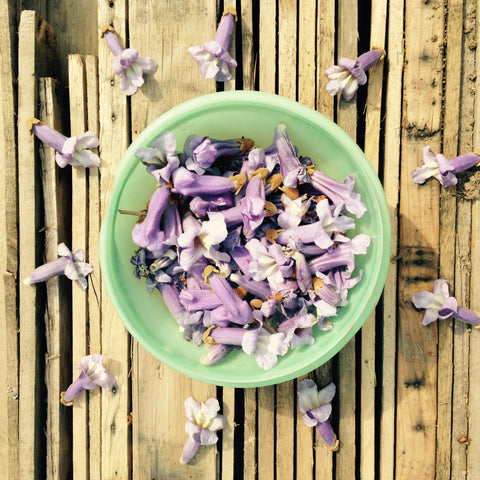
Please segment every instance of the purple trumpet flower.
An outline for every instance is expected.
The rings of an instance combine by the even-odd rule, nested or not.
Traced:
[[[294,252],[292,256],[295,262],[295,269],[297,282],[299,289],[303,292],[313,289],[312,277],[305,257],[302,253],[298,252]]]
[[[93,354],[81,358],[77,370],[81,370],[80,374],[76,380],[69,386],[66,392],[62,392],[62,396],[61,400],[63,404],[68,406],[72,405],[73,400],[79,396],[84,390],[90,390],[98,386],[106,390],[111,390],[115,382],[115,378],[113,376],[103,365],[104,356],[100,354]]]
[[[269,245],[267,249],[258,239],[255,238],[248,241],[245,246],[250,253],[252,260],[249,267],[249,273],[252,279],[259,281],[267,279],[273,291],[282,291],[285,287],[285,282],[284,278],[290,277],[292,272],[293,260],[286,257],[282,249],[281,245],[275,244]]]
[[[223,176],[205,175],[199,175],[190,171],[183,167],[180,167],[172,173],[173,187],[172,191],[186,196],[221,195],[235,190],[236,188],[235,181]]]
[[[457,184],[457,179],[455,173],[468,169],[476,165],[480,162],[480,157],[475,154],[464,154],[448,160],[443,154],[434,154],[431,150],[431,146],[426,146],[422,148],[422,153],[424,165],[420,167],[415,168],[411,173],[412,178],[415,183],[422,184],[428,179],[432,177],[436,178],[443,187],[451,186]]]
[[[241,171],[245,173],[247,177],[253,172],[261,168],[266,167],[265,156],[265,150],[260,148],[255,148],[250,151],[248,155],[248,159],[242,163]]]
[[[149,57],[140,57],[138,50],[131,48],[124,49],[118,38],[114,29],[109,25],[105,25],[101,31],[101,37],[105,39],[109,48],[115,56],[113,63],[113,70],[115,74],[120,75],[120,87],[123,93],[128,96],[135,94],[138,88],[142,86],[144,82],[143,75],[156,73],[157,68],[156,63]]]
[[[217,274],[212,273],[208,278],[211,288],[227,309],[230,315],[230,321],[236,324],[245,325],[252,320],[252,310],[249,305],[245,300],[241,300],[237,295],[226,279]]]
[[[192,170],[201,175],[220,157],[226,155],[234,156],[243,153],[253,142],[248,139],[239,139],[220,140],[199,136],[193,135],[186,139],[184,150],[186,158],[185,165],[187,169]]]
[[[282,356],[287,353],[290,341],[284,333],[270,333],[265,328],[261,328],[257,342],[255,352],[255,359],[259,367],[265,370],[269,370],[277,364],[278,359],[278,355]]]
[[[86,277],[93,271],[93,267],[89,264],[84,262],[84,252],[78,249],[71,251],[64,243],[58,244],[58,254],[60,257],[36,268],[24,281],[26,285],[45,281],[56,276],[63,275],[67,276],[70,280],[75,281],[82,290],[86,290],[87,286],[87,281]]]
[[[353,271],[346,270],[342,268],[335,268],[330,270],[327,275],[320,272],[316,272],[316,276],[322,280],[326,286],[330,287],[339,297],[339,301],[334,305],[340,306],[344,306],[348,304],[347,297],[348,291],[356,285],[362,279],[362,271],[355,277],[351,277]],[[323,296],[323,290],[321,287],[318,292],[319,297],[333,305],[335,304],[327,297]]]
[[[367,209],[365,205],[361,201],[361,195],[355,192],[355,178],[351,175],[347,176],[343,183],[337,181],[323,172],[316,170],[311,176],[311,184],[314,188],[327,196],[333,203],[337,207],[345,205],[347,210],[358,218],[359,218],[364,214]]]
[[[179,262],[184,271],[188,271],[202,256],[213,260],[217,263],[223,261],[229,262],[230,258],[228,254],[218,251],[217,246],[226,238],[228,233],[223,216],[218,212],[210,212],[208,221],[200,222],[191,215],[185,216],[183,220],[183,232],[178,238],[178,246],[182,248],[179,255]]]
[[[299,404],[298,402],[300,412],[304,414],[303,419],[304,423],[309,427],[316,427],[317,431],[329,450],[336,451],[339,447],[339,442],[329,422],[332,409],[331,402],[334,397],[336,389],[335,385],[331,383],[319,391],[314,381],[310,379],[304,379],[299,384],[297,389]]]
[[[226,345],[218,343],[212,345],[209,349],[206,354],[200,357],[200,363],[207,366],[212,365],[218,362],[224,358],[232,351],[234,347],[230,345]]]
[[[169,199],[170,195],[170,189],[165,186],[156,189],[150,200],[146,217],[142,222],[137,222],[132,231],[132,238],[134,243],[139,246],[155,252],[162,251],[168,246],[165,242],[165,233],[160,228],[160,221]]]
[[[299,179],[307,180],[306,170],[304,164],[303,166],[297,156],[296,150],[286,132],[287,125],[281,121],[275,129],[274,138],[274,144],[277,150],[278,160],[280,167],[280,172],[283,180],[283,184],[287,187],[295,188],[297,186]]]
[[[278,225],[282,228],[286,229],[298,226],[309,209],[312,198],[307,198],[306,194],[299,197],[293,200],[283,193],[280,198],[284,208],[277,218]]]
[[[449,296],[449,290],[447,281],[443,279],[437,279],[433,285],[433,293],[428,291],[423,291],[413,295],[412,300],[415,307],[419,309],[425,309],[425,314],[421,324],[428,325],[439,318],[443,319],[451,317],[456,318],[466,323],[476,325],[480,325],[480,316],[476,313],[466,308],[458,307],[457,301],[454,296]]]
[[[174,203],[167,202],[163,215],[161,219],[161,228],[165,235],[165,244],[170,245],[177,245],[177,241],[179,236],[183,233],[182,224],[179,212],[176,204]]]
[[[385,54],[383,50],[378,49],[374,49],[361,55],[355,60],[345,58],[341,58],[338,65],[333,65],[324,72],[329,81],[326,86],[328,94],[333,95],[341,92],[344,100],[348,102],[353,98],[360,85],[364,85],[367,81],[366,71],[373,67],[379,60],[383,58]]]
[[[251,257],[250,254],[246,248],[242,246],[236,246],[228,252],[238,266],[241,272],[248,276],[248,271],[249,265],[251,261]]]
[[[199,217],[205,217],[207,213],[213,211],[217,211],[223,208],[232,207],[233,205],[233,199],[231,193],[226,193],[221,195],[207,195],[197,196],[192,199],[189,205],[190,209],[193,213]]]
[[[215,328],[210,332],[210,336],[215,342],[228,345],[237,346],[241,346],[243,351],[248,355],[254,355],[261,328],[261,324],[258,328],[250,329],[235,327],[219,328]]]
[[[150,147],[141,147],[136,150],[135,155],[137,157],[141,160],[144,165],[148,166],[152,165],[158,169],[166,166],[169,158],[174,157],[178,159],[175,154],[176,146],[176,136],[170,131],[165,131],[153,140]]]
[[[285,334],[290,340],[290,346],[292,349],[302,345],[308,344],[311,345],[314,343],[314,339],[312,335],[312,327],[317,321],[316,317],[312,314],[308,313],[300,313],[282,322],[278,327],[278,331]]]
[[[242,208],[241,214],[243,219],[244,226],[243,230],[246,240],[249,240],[254,237],[257,228],[263,221],[266,215],[265,208],[265,190],[264,185],[259,176],[255,175],[249,181],[246,189],[245,196],[241,202]]]
[[[201,445],[213,445],[218,441],[217,431],[226,427],[226,417],[218,413],[220,407],[217,399],[210,398],[200,403],[192,397],[185,399],[185,410],[188,421],[185,426],[185,430],[188,435],[188,438],[184,446],[180,462],[184,464],[188,463],[194,456]]]
[[[88,149],[99,147],[99,141],[97,136],[93,131],[88,131],[79,136],[73,136],[68,138],[59,132],[46,125],[36,118],[30,118],[27,123],[29,127],[30,133],[34,134],[45,144],[50,146],[56,150],[56,163],[62,168],[69,164],[73,166],[80,166],[87,168],[92,166],[97,167],[101,166],[99,156]]]
[[[308,265],[311,273],[315,274],[318,272],[325,272],[334,268],[339,267],[346,266],[348,270],[352,271],[355,266],[354,255],[359,254],[365,254],[370,243],[370,236],[363,234],[359,234],[349,243],[343,243],[334,249],[323,254],[308,261]]]
[[[228,7],[224,12],[216,33],[215,40],[209,41],[202,46],[197,46],[189,47],[188,51],[198,64],[201,75],[206,79],[214,78],[221,83],[230,80],[232,77],[228,67],[236,68],[237,62],[229,55],[228,50],[233,32],[234,23],[237,17],[236,10],[232,7]]]
[[[179,299],[184,308],[189,312],[193,312],[201,310],[211,310],[216,308],[222,305],[222,301],[213,293],[209,290],[204,290],[196,289],[192,290],[188,289],[182,289],[179,295]]]
[[[230,280],[236,283],[252,294],[257,298],[265,300],[272,295],[272,292],[269,285],[267,281],[259,281],[253,280],[247,275],[241,275],[237,273],[232,273],[230,276]]]

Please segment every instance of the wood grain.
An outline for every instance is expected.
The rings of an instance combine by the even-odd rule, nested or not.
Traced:
[[[403,27],[404,4],[402,0],[397,0],[389,3],[388,10],[388,52],[385,60],[388,64],[386,99],[384,145],[386,154],[384,158],[384,173],[383,184],[389,210],[392,232],[391,261],[385,284],[383,298],[383,324],[381,341],[382,361],[381,371],[382,377],[381,409],[378,453],[380,478],[394,480],[395,462],[395,411],[397,331],[397,271],[398,235],[399,181],[401,132],[399,126],[401,122],[402,100],[402,80],[404,60]]]
[[[72,219],[72,249],[80,249],[85,253],[86,257],[85,261],[88,262],[88,252],[87,248],[88,236],[88,201],[87,180],[88,170],[81,167],[72,167]],[[70,126],[72,136],[79,136],[85,132],[87,123],[86,96],[86,81],[84,63],[82,55],[68,55]],[[75,479],[89,479],[88,444],[88,406],[87,395],[81,395],[75,401],[73,407],[73,455],[75,459],[73,475]],[[78,375],[76,368],[81,358],[88,354],[87,337],[87,323],[88,297],[86,293],[73,284],[72,293],[72,359],[73,365],[72,376]]]
[[[354,336],[338,354],[338,374],[337,397],[340,405],[339,414],[339,430],[337,434],[340,442],[340,448],[336,455],[336,478],[341,479],[348,479],[355,478],[355,464],[356,460],[355,445],[357,440],[355,419],[356,415],[356,400],[355,396],[356,386],[356,338]],[[337,24],[337,57],[357,58],[357,0],[339,0],[337,4],[338,13]],[[337,101],[336,118],[337,123],[356,141],[357,115],[357,108],[355,99],[347,103],[340,97]]]
[[[216,21],[215,3],[206,1],[189,3],[147,1],[142,4],[130,3],[129,16],[130,44],[146,55],[161,63],[155,75],[149,76],[142,87],[132,99],[132,137],[134,138],[154,119],[171,108],[191,98],[215,91],[215,81],[202,79],[198,67],[187,51],[189,46],[202,44],[215,37]],[[184,428],[186,420],[183,403],[190,395],[200,401],[216,396],[215,387],[186,377],[163,365],[139,345],[135,344],[132,374],[133,385],[132,396],[134,417],[133,430],[135,449],[133,468],[134,478],[183,478],[188,475],[209,480],[216,477],[215,447],[203,447],[189,465],[180,464],[182,448],[187,438]],[[164,415],[162,409],[151,409],[152,402],[156,405],[164,405],[169,412],[168,416]],[[186,21],[190,28],[183,28]],[[177,149],[182,149],[183,145],[177,145]]]
[[[102,478],[128,478],[131,464],[131,452],[130,429],[128,423],[128,416],[130,412],[130,388],[129,371],[130,343],[129,336],[109,299],[102,282],[102,309],[101,313],[102,323],[102,352],[105,356],[105,367],[115,376],[116,384],[112,391],[102,391]],[[120,158],[119,153],[126,151],[129,143],[129,115],[125,95],[120,91],[117,78],[112,71],[113,55],[102,38],[98,43],[99,57],[99,108],[101,176],[101,219],[105,218],[106,211],[114,183],[116,167]],[[127,6],[125,1],[117,0],[113,2],[98,2],[98,36],[103,25],[110,24],[119,35],[121,42],[125,43]]]
[[[23,454],[19,458],[19,478],[40,479],[44,474],[41,467],[45,452],[42,440],[44,395],[43,380],[44,352],[41,340],[44,322],[44,289],[40,286],[23,284],[23,280],[43,261],[41,253],[40,235],[39,231],[43,222],[40,213],[41,200],[39,170],[34,137],[29,135],[26,119],[38,115],[38,77],[53,74],[52,61],[54,54],[53,43],[54,33],[50,26],[35,12],[24,10],[21,15],[19,33],[18,133],[18,154],[22,161],[22,168],[18,170],[19,248],[19,277],[22,281],[19,290],[20,337],[19,368],[20,393],[19,402],[19,444]]]
[[[18,407],[19,389],[18,368],[18,354],[17,277],[18,273],[17,200],[17,147],[15,126],[16,120],[15,114],[17,97],[14,82],[17,72],[17,22],[15,6],[5,0],[1,0],[0,8],[3,13],[0,19],[0,33],[4,41],[0,50],[0,157],[0,211],[4,212],[0,218],[0,329],[3,333],[0,337],[0,384],[5,386],[0,393],[0,407],[4,413],[5,420],[0,427],[0,477],[17,479],[19,458],[18,427],[19,414]]]
[[[70,337],[71,323],[71,303],[67,294],[71,283],[63,277],[55,277],[46,281],[47,306],[45,317],[46,350],[45,363],[45,381],[47,389],[47,421],[46,430],[47,452],[47,479],[63,479],[71,475],[72,463],[72,441],[71,430],[72,426],[71,411],[60,403],[61,392],[66,390],[71,381],[71,341]],[[69,236],[66,231],[64,218],[68,218],[68,193],[66,189],[69,173],[59,169],[55,160],[55,150],[43,144],[39,151],[41,161],[45,219],[45,261],[51,261],[58,258],[57,248],[60,243],[66,242]],[[54,129],[61,130],[61,114],[55,91],[56,82],[53,78],[39,78],[39,98],[40,104],[39,119]]]
[[[90,354],[102,352],[101,341],[102,337],[101,330],[101,281],[99,255],[98,249],[101,219],[100,202],[100,168],[90,166],[88,174],[88,250],[89,262],[95,269],[89,277],[88,302],[88,346]],[[101,478],[101,392],[99,388],[88,393],[89,432],[89,469],[90,479],[96,480]],[[84,58],[86,75],[86,90],[88,130],[99,133],[99,111],[98,60],[96,56],[86,54]]]
[[[428,4],[414,5],[407,2],[405,6],[405,58],[402,133],[402,166],[400,180],[400,247],[401,263],[399,267],[398,296],[399,310],[397,384],[396,463],[396,477],[401,477],[415,474],[417,478],[432,478],[435,472],[436,410],[437,354],[437,326],[433,324],[426,328],[421,324],[422,314],[414,309],[411,302],[412,295],[422,290],[431,289],[433,280],[437,277],[439,242],[439,187],[431,182],[421,186],[412,182],[410,172],[422,163],[421,149],[427,139],[433,150],[438,151],[440,147],[442,60],[442,45],[434,38],[443,27],[443,4],[432,2]]]

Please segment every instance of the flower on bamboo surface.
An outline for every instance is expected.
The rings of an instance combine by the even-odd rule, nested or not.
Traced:
[[[309,379],[304,379],[299,384],[297,390],[299,401],[299,409],[303,414],[303,420],[306,425],[310,427],[316,427],[317,431],[325,444],[330,450],[335,451],[339,449],[339,442],[329,421],[332,409],[331,402],[334,397],[336,389],[335,384],[331,383],[319,391],[317,386],[313,380]]]
[[[69,138],[35,118],[30,118],[27,122],[30,132],[36,135],[44,144],[48,145],[56,150],[56,162],[62,169],[67,165],[87,167],[100,167],[100,160],[98,156],[89,149],[99,147],[98,135],[91,131],[87,131],[79,136],[73,136]]]
[[[355,60],[347,58],[341,58],[338,65],[333,65],[324,72],[329,81],[326,86],[328,94],[333,95],[341,93],[345,101],[351,101],[360,85],[366,84],[367,80],[366,72],[376,64],[380,60],[384,58],[385,52],[381,49],[374,49],[361,55]]]
[[[72,405],[74,399],[78,397],[84,390],[89,390],[94,389],[97,385],[107,390],[111,390],[115,382],[113,375],[103,366],[104,356],[100,354],[91,354],[80,359],[80,364],[76,370],[80,370],[80,374],[68,388],[66,392],[62,392],[61,397],[61,401],[64,405],[68,406]]]
[[[82,290],[86,290],[87,286],[87,281],[86,277],[93,271],[93,267],[89,264],[84,262],[84,252],[78,249],[71,251],[63,242],[58,247],[58,253],[60,257],[52,261],[38,267],[24,280],[25,285],[42,282],[59,275],[66,275],[70,280],[75,281]]]
[[[135,94],[138,88],[142,86],[144,82],[143,75],[156,73],[157,67],[156,63],[149,57],[140,57],[138,50],[131,48],[123,48],[113,28],[109,25],[105,25],[102,29],[101,33],[101,37],[105,39],[109,48],[115,56],[113,63],[113,70],[115,74],[120,75],[120,87],[123,93],[128,96]]]
[[[184,446],[180,462],[184,464],[188,463],[195,455],[201,445],[213,445],[218,441],[217,431],[226,427],[226,417],[218,412],[220,408],[218,400],[214,398],[210,398],[205,401],[200,403],[192,397],[185,399],[185,410],[188,420],[185,426],[185,430],[188,435],[188,438]]]
[[[464,154],[448,160],[443,154],[434,154],[431,150],[431,146],[426,146],[422,148],[423,165],[414,169],[411,173],[412,178],[415,183],[422,184],[432,177],[436,178],[440,183],[444,187],[456,185],[458,180],[454,173],[466,170],[476,165],[480,162],[480,157],[476,154]]]
[[[415,307],[419,309],[425,309],[425,313],[422,322],[423,325],[428,325],[439,318],[444,319],[449,317],[456,318],[466,323],[476,325],[480,325],[480,317],[477,313],[465,308],[459,307],[456,298],[449,295],[449,290],[447,281],[443,279],[436,279],[433,285],[433,293],[428,291],[422,291],[412,296],[412,301]]]
[[[237,62],[229,55],[228,50],[233,31],[234,23],[237,17],[236,9],[232,7],[228,7],[223,14],[216,33],[215,39],[207,42],[202,46],[191,46],[188,51],[198,64],[201,75],[206,79],[214,78],[218,81],[223,82],[230,80],[232,77],[228,67],[236,68]]]

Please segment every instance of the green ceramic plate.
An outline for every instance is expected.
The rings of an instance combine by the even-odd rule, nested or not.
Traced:
[[[253,387],[274,384],[292,379],[315,369],[335,355],[361,327],[378,302],[386,277],[389,263],[391,234],[389,214],[383,190],[378,178],[362,151],[342,129],[321,114],[296,102],[275,95],[251,91],[231,91],[211,94],[194,99],[178,106],[161,116],[143,131],[131,145],[120,162],[114,187],[100,239],[100,255],[102,274],[110,299],[127,329],[139,343],[163,363],[188,376],[212,384],[236,387]],[[119,214],[117,209],[142,210],[155,188],[155,180],[135,156],[135,151],[141,146],[148,146],[162,131],[171,130],[177,137],[177,150],[182,150],[186,137],[191,134],[202,135],[223,139],[245,136],[253,139],[259,148],[271,145],[275,128],[279,122],[287,123],[287,133],[302,155],[321,160],[321,170],[342,182],[349,173],[356,177],[356,187],[368,209],[361,219],[356,219],[356,227],[352,234],[365,233],[371,235],[371,244],[367,254],[356,256],[359,268],[363,270],[363,279],[349,292],[349,305],[340,309],[332,331],[322,332],[314,328],[315,343],[311,346],[302,346],[279,358],[277,366],[266,372],[258,367],[253,356],[247,356],[241,351],[236,351],[214,366],[202,366],[198,360],[206,351],[184,340],[176,322],[167,309],[158,290],[149,295],[143,280],[135,279],[130,259],[136,247],[130,238],[136,217]]]

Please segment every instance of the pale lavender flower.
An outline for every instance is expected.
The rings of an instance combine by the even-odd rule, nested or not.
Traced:
[[[188,439],[185,443],[180,461],[183,464],[188,463],[195,455],[200,445],[213,445],[218,441],[217,431],[226,427],[226,417],[218,412],[220,408],[218,400],[214,398],[210,398],[205,401],[200,403],[192,397],[185,399],[185,410],[188,421],[185,426],[185,430],[188,435]]]
[[[292,272],[293,260],[285,256],[280,245],[276,244],[272,244],[267,248],[257,239],[255,238],[248,241],[245,246],[250,253],[252,260],[249,267],[249,273],[253,280],[261,281],[266,279],[269,283],[273,291],[281,291],[285,286],[285,278],[289,277]]]
[[[105,25],[102,29],[101,37],[105,39],[109,48],[115,56],[113,63],[113,72],[120,76],[120,87],[123,93],[128,96],[135,94],[138,88],[142,86],[144,82],[143,75],[156,73],[157,67],[156,63],[149,57],[140,57],[138,50],[131,48],[123,48],[113,28],[109,25]]]
[[[355,178],[351,175],[347,176],[343,183],[338,182],[331,177],[321,171],[315,170],[311,176],[311,185],[316,189],[328,197],[336,207],[344,205],[347,210],[358,218],[359,218],[364,214],[367,209],[365,205],[361,201],[361,196],[355,190]]]
[[[287,125],[281,121],[275,129],[274,138],[274,144],[277,150],[278,160],[280,167],[280,172],[285,186],[294,188],[297,186],[299,179],[306,178],[306,171],[305,166],[301,164],[294,147],[286,132]]]
[[[298,226],[309,209],[312,198],[308,198],[306,194],[298,197],[299,198],[293,200],[285,194],[281,194],[281,198],[284,208],[278,216],[277,221],[280,228],[285,229]]]
[[[240,299],[226,279],[217,274],[213,273],[207,278],[213,291],[221,301],[228,312],[230,322],[241,325],[245,325],[252,320],[252,310],[249,305],[245,300]]]
[[[236,11],[233,7],[229,7],[224,12],[216,33],[215,39],[207,42],[202,46],[197,46],[189,47],[188,51],[198,64],[201,75],[206,79],[216,78],[214,79],[221,82],[229,81],[232,77],[228,67],[236,68],[237,62],[229,55],[228,50],[233,32],[234,24],[237,17]]]
[[[135,155],[137,157],[141,160],[144,165],[152,167],[148,171],[156,176],[159,181],[161,177],[166,182],[170,181],[170,175],[165,175],[166,171],[179,166],[179,162],[178,158],[175,154],[176,146],[176,136],[170,131],[165,131],[153,140],[150,147],[141,147],[136,150]],[[168,174],[172,174],[170,170]]]
[[[208,309],[209,310],[217,308],[223,304],[221,300],[212,292],[210,290],[198,289],[182,289],[179,295],[179,299],[181,303],[187,311],[191,312]]]
[[[202,197],[198,196],[194,197],[190,202],[189,207],[192,212],[199,217],[205,217],[208,212],[221,210],[219,209],[227,207],[233,207],[233,199],[231,193],[224,193],[226,194],[212,195],[202,195]]]
[[[414,169],[411,173],[412,178],[415,183],[422,184],[427,180],[432,177],[436,178],[443,187],[451,186],[457,184],[457,179],[455,173],[468,169],[478,164],[480,160],[479,156],[475,154],[464,154],[448,160],[443,154],[434,154],[431,150],[431,146],[426,146],[422,148],[423,165]]]
[[[98,156],[89,149],[99,147],[99,141],[97,136],[93,131],[88,131],[78,136],[67,137],[35,118],[30,118],[27,123],[29,127],[30,132],[35,134],[43,143],[50,146],[56,150],[56,162],[63,169],[66,165],[79,166],[86,168],[93,166],[100,167],[100,160]]]
[[[255,353],[256,347],[260,332],[261,323],[258,328],[251,329],[235,327],[215,328],[210,332],[210,337],[216,342],[222,344],[236,346],[241,346],[243,351],[248,355],[251,355]]]
[[[333,65],[324,72],[329,81],[326,86],[328,94],[333,95],[341,92],[344,100],[348,102],[353,98],[360,85],[364,85],[367,81],[366,71],[373,67],[379,59],[383,58],[384,52],[378,49],[375,49],[363,54],[355,60],[345,58],[341,58],[338,65]]]
[[[205,365],[212,365],[218,362],[224,358],[232,351],[234,347],[230,345],[226,345],[218,343],[219,344],[214,344],[208,349],[207,353],[200,358],[200,364]]]
[[[314,343],[314,339],[312,335],[312,326],[317,323],[317,319],[312,313],[302,313],[302,312],[281,322],[278,327],[278,332],[284,333],[290,341],[290,346],[292,349],[302,345],[308,344],[311,345]]]
[[[223,176],[207,175],[199,175],[190,171],[183,167],[180,167],[172,173],[173,187],[172,191],[186,196],[209,195],[221,195],[235,190],[236,188],[235,181]]]
[[[277,364],[279,355],[282,356],[287,353],[290,341],[284,333],[275,333],[273,334],[264,328],[261,328],[258,338],[254,355],[258,366],[264,370],[269,370]]]
[[[267,297],[273,295],[269,285],[267,281],[257,281],[252,279],[246,275],[242,275],[238,273],[232,273],[230,276],[230,280],[236,283],[242,287],[248,292],[253,294],[257,298],[265,300],[267,299]]]
[[[84,390],[90,390],[98,386],[106,390],[111,390],[115,382],[115,378],[113,376],[103,365],[104,356],[100,354],[91,354],[80,359],[80,364],[77,368],[77,370],[81,370],[80,374],[76,380],[69,386],[66,392],[62,392],[62,403],[66,405],[71,405],[73,400],[79,396]]]
[[[223,216],[218,212],[210,212],[208,221],[200,222],[191,215],[186,215],[183,220],[183,232],[178,238],[178,246],[181,248],[179,256],[179,261],[182,268],[187,271],[202,257],[208,258],[217,262],[230,260],[229,255],[223,252],[217,250],[219,244],[226,238],[228,233]]]
[[[331,402],[334,397],[336,389],[335,385],[331,383],[319,391],[314,381],[310,379],[303,379],[297,387],[299,411],[303,414],[303,422],[309,427],[316,427],[318,433],[328,448],[333,451],[338,451],[339,443],[329,421],[332,409]]]
[[[79,287],[84,291],[87,287],[87,281],[86,277],[93,271],[93,267],[89,264],[84,262],[84,252],[78,249],[71,251],[64,243],[58,244],[58,252],[59,258],[38,267],[24,280],[25,285],[42,282],[56,276],[64,275],[71,280],[76,282]]]
[[[132,231],[132,238],[134,243],[139,246],[147,249],[151,251],[164,251],[168,246],[165,242],[165,233],[160,227],[160,221],[169,199],[170,195],[170,189],[165,186],[156,189],[150,200],[146,216],[143,221],[136,223]]]
[[[241,214],[244,226],[243,231],[246,239],[249,240],[255,235],[256,230],[264,220],[266,214],[265,211],[265,189],[262,180],[255,174],[248,183],[244,197],[241,202],[242,208]]]
[[[238,155],[244,152],[252,142],[248,139],[238,139],[219,140],[207,137],[192,135],[185,141],[184,153],[186,158],[185,163],[186,168],[194,171],[200,175],[204,174],[207,169],[220,157],[225,155],[230,156]]]
[[[412,300],[415,307],[419,309],[425,309],[425,314],[421,324],[428,325],[439,318],[444,319],[450,317],[456,318],[466,323],[476,325],[480,324],[480,316],[476,313],[470,310],[458,306],[457,301],[454,297],[449,295],[449,290],[447,281],[443,279],[437,279],[433,285],[433,293],[428,291],[423,291],[413,295]]]

